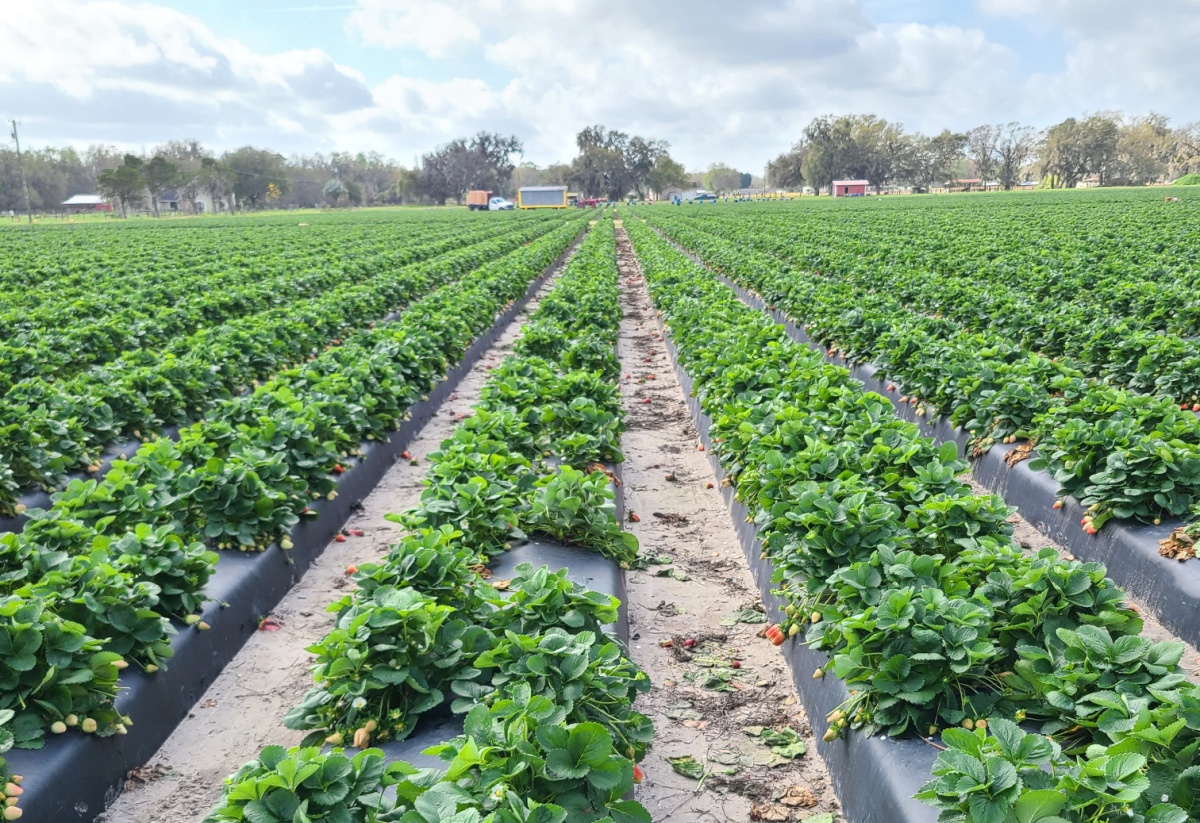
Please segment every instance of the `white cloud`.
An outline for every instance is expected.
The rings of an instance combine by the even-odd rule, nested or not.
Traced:
[[[1200,75],[1200,0],[1160,0],[1132,11],[1125,0],[976,0],[977,26],[873,22],[862,0],[764,0],[739,4],[708,0],[359,0],[345,9],[344,30],[330,33],[365,48],[363,68],[384,57],[437,68],[425,76],[368,77],[318,48],[265,53],[202,22],[203,4],[194,15],[131,0],[39,0],[7,7],[0,31],[0,98],[41,143],[102,141],[138,146],[191,135],[222,149],[250,142],[287,152],[375,149],[406,160],[450,139],[484,129],[515,133],[525,140],[527,158],[542,163],[571,158],[576,131],[592,122],[672,142],[674,154],[691,168],[717,160],[754,170],[794,141],[810,118],[827,113],[870,112],[928,131],[1019,119],[1042,126],[1067,116],[1105,108],[1156,109],[1183,121],[1195,118],[1193,78]],[[1011,23],[1060,36],[1068,46],[1059,70],[1030,75]],[[988,34],[995,20],[1004,20],[1011,48]]]
[[[1089,111],[1119,108],[1136,114],[1152,110],[1176,115],[1180,123],[1200,117],[1196,104],[1195,78],[1200,76],[1200,50],[1194,45],[1200,38],[1200,0],[1162,0],[1135,4],[1120,0],[979,0],[980,10],[992,16],[1020,20],[1035,30],[1059,32],[1068,44],[1061,70],[1038,72],[1027,79],[1028,114],[1050,123]]]
[[[106,1],[40,0],[6,9],[4,26],[0,26],[0,94],[25,123],[27,132],[42,136],[44,142],[110,142],[130,146],[192,136],[230,146],[252,141],[267,146],[284,134],[283,142],[311,149],[328,145],[328,139],[313,145],[312,135],[327,132],[331,117],[374,106],[374,98],[360,71],[337,64],[319,48],[261,55],[237,40],[219,37],[195,17],[159,6]]]
[[[960,119],[981,116],[982,101],[1002,98],[1012,84],[1013,56],[978,30],[916,24],[880,26],[871,23],[857,0],[791,0],[732,6],[724,2],[609,0],[603,3],[545,4],[544,0],[523,0],[522,6],[541,5],[540,13],[519,13],[488,0],[455,2],[456,13],[469,17],[478,33],[482,54],[504,80],[495,85],[499,109],[520,125],[529,156],[543,162],[571,157],[575,132],[592,122],[671,141],[678,156],[691,166],[720,160],[755,169],[794,141],[809,118],[823,113],[868,110],[924,128],[941,129],[949,113]],[[360,32],[365,42],[394,41],[411,34],[401,15],[393,18],[396,30],[389,33],[385,16],[371,17],[374,32]],[[364,8],[388,5],[393,11],[409,3],[360,0]],[[429,55],[428,46],[413,46]]]
[[[472,8],[483,4],[465,3],[461,9],[437,0],[361,0],[358,8],[350,14],[347,26],[359,33],[368,45],[392,48],[415,48],[430,57],[438,58],[451,55],[455,49],[479,40],[481,32],[472,19]]]

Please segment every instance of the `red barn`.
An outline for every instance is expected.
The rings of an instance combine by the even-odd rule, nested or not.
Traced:
[[[61,204],[63,211],[72,214],[91,212],[112,212],[112,206],[103,197],[96,195],[76,195]]]
[[[831,192],[834,197],[848,197],[865,196],[869,181],[865,180],[833,180],[831,186]]]

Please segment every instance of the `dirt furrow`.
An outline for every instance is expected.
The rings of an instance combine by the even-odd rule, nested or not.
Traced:
[[[198,823],[219,799],[223,779],[253,757],[266,745],[298,745],[304,734],[284,728],[283,718],[311,686],[311,657],[304,648],[319,641],[332,626],[332,616],[325,608],[352,590],[345,571],[348,566],[382,558],[404,530],[383,517],[417,503],[426,471],[424,460],[471,410],[489,373],[510,352],[522,325],[557,279],[557,273],[547,279],[493,347],[487,351],[409,447],[412,462],[398,461],[344,528],[363,533],[329,545],[299,583],[267,618],[263,626],[215,681],[189,715],[157,753],[149,765],[131,775],[124,792],[96,823]]]
[[[636,793],[656,821],[799,821],[837,809],[836,799],[783,659],[774,646],[756,635],[766,625],[757,591],[699,441],[653,317],[653,308],[624,228],[617,227],[623,318],[618,349],[628,430],[623,437],[625,503],[630,515],[625,527],[639,538],[646,567],[627,573],[632,656],[650,675],[655,688],[637,706],[655,721],[656,737],[643,767],[647,777]]]

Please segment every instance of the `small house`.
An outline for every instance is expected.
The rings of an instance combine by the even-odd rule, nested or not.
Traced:
[[[181,200],[180,193],[174,189],[169,189],[162,192],[158,197],[158,206],[160,211],[172,211],[177,212],[181,210]]]
[[[114,209],[104,198],[98,195],[76,195],[61,204],[63,211],[69,214],[76,214],[92,212],[110,212]]]
[[[834,197],[852,197],[865,196],[867,192],[867,188],[870,184],[868,180],[833,180],[831,186],[831,192]]]

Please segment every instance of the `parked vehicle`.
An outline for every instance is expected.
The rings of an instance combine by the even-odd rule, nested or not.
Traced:
[[[468,208],[473,211],[476,210],[488,210],[490,201],[493,196],[493,192],[481,190],[468,191],[466,200]]]

